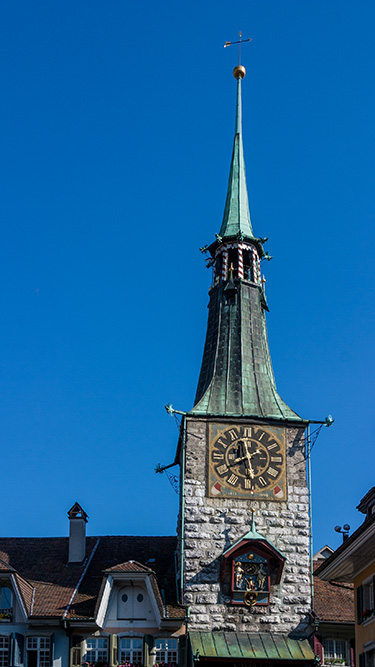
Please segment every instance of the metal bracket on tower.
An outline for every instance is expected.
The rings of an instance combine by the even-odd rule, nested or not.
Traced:
[[[159,462],[155,467],[155,473],[161,473],[165,472],[168,479],[170,483],[176,494],[179,494],[180,490],[180,480],[178,475],[175,475],[169,472],[167,472],[167,469],[177,465],[177,461],[173,463],[166,466],[162,466]]]

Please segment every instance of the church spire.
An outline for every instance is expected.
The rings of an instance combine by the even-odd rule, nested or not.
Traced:
[[[194,408],[191,414],[255,417],[297,421],[302,419],[285,404],[277,392],[272,367],[268,344],[265,313],[268,308],[261,279],[260,260],[267,255],[263,250],[263,239],[255,238],[250,221],[242,140],[242,121],[241,82],[246,72],[244,66],[238,65],[233,71],[237,84],[236,125],[227,196],[223,221],[219,234],[209,248],[211,258],[209,263],[214,269],[213,284],[210,290],[209,312],[206,339]]]
[[[223,220],[219,235],[223,238],[234,236],[239,234],[250,239],[254,238],[250,217],[246,179],[242,134],[242,111],[241,82],[247,72],[243,66],[239,65],[234,68],[233,73],[237,81],[236,124],[227,194]]]

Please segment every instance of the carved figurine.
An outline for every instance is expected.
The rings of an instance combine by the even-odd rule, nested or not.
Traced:
[[[242,582],[243,578],[244,570],[241,564],[241,562],[237,561],[235,567],[235,584],[236,588],[240,589],[241,587]]]
[[[267,574],[266,573],[263,563],[261,563],[259,567],[257,576],[258,588],[263,591],[265,583]]]

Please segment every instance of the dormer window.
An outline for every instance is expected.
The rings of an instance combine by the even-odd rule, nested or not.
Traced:
[[[120,589],[118,594],[117,613],[117,619],[147,620],[153,617],[151,606],[148,594],[145,588],[139,585],[129,585]]]
[[[13,595],[12,590],[8,587],[0,587],[0,622],[6,620],[11,620],[13,615]]]

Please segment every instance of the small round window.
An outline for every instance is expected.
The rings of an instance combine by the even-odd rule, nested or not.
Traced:
[[[143,593],[142,595],[141,593],[137,595],[137,598],[138,602],[142,602],[144,598]]]
[[[122,596],[122,598],[121,598],[124,603],[126,603],[128,599],[128,596],[125,592]]]

